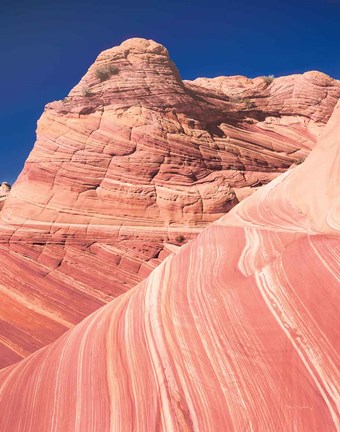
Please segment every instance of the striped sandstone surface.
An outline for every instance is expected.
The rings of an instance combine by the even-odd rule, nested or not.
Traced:
[[[194,240],[166,259],[140,284],[91,315],[51,345],[0,372],[0,430],[18,432],[198,431],[245,431],[274,432],[339,431],[340,374],[339,369],[340,328],[337,324],[340,310],[339,282],[340,224],[340,103],[315,148],[303,164],[284,173],[235,207],[225,216],[213,223]]]
[[[200,232],[207,224],[220,218],[245,197],[304,159],[310,152],[328,120],[340,95],[340,83],[319,72],[312,72],[269,80],[264,78],[224,77],[183,82],[165,47],[152,41],[141,39],[131,39],[114,48],[102,52],[85,75],[64,100],[48,104],[38,123],[36,143],[0,214],[0,366],[9,365],[53,341],[88,315],[143,280],[162,260]]]

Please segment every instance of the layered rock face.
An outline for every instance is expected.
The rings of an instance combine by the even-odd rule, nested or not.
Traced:
[[[166,49],[155,42],[142,39],[133,39],[101,53],[80,82],[64,100],[48,104],[38,124],[36,143],[1,213],[0,232],[0,277],[1,303],[0,356],[2,366],[12,363],[52,341],[87,315],[143,280],[163,259],[184,243],[197,235],[208,223],[217,219],[254,190],[303,160],[310,151],[329,117],[340,94],[340,83],[321,73],[313,72],[270,80],[264,78],[226,77],[183,82]]]
[[[340,103],[318,145],[303,164],[285,173],[241,203],[228,214],[208,227],[198,238],[167,258],[146,280],[93,314],[57,341],[19,363],[0,372],[0,429],[14,431],[92,432],[115,431],[247,431],[340,431],[339,406],[340,373],[339,368],[340,329],[336,324],[340,310],[339,284],[340,220]]]
[[[0,186],[0,211],[3,207],[6,199],[11,189],[11,186],[6,182],[2,182]]]

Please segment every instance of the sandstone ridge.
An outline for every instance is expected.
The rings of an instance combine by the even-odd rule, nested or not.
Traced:
[[[194,237],[211,222],[223,216],[241,200],[291,167],[301,163],[310,152],[328,120],[340,95],[340,83],[321,73],[313,72],[274,79],[271,83],[264,78],[226,77],[183,82],[165,47],[155,42],[142,39],[132,39],[101,53],[85,75],[64,100],[49,103],[38,123],[36,143],[0,214],[0,286],[2,298],[2,321],[0,347],[2,365],[10,364],[52,341],[89,314],[143,280],[164,258]]]
[[[170,256],[140,284],[90,316],[54,343],[15,365],[0,372],[0,429],[15,432],[45,430],[57,432],[131,431],[136,429],[152,431],[214,431],[223,430],[246,431],[338,431],[340,427],[338,404],[340,383],[339,365],[340,331],[336,323],[340,313],[339,285],[340,270],[338,258],[340,251],[340,182],[338,169],[340,158],[340,103],[315,148],[303,164],[284,173],[241,203],[201,233],[198,238]]]

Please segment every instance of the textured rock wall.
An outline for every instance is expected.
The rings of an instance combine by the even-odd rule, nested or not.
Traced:
[[[167,258],[146,280],[90,316],[54,343],[17,364],[0,372],[0,429],[19,432],[51,431],[55,432],[152,431],[297,431],[338,431],[340,427],[338,404],[340,383],[339,363],[340,329],[336,324],[340,313],[339,281],[340,225],[340,180],[338,167],[340,163],[340,104],[317,146],[303,164],[285,173],[234,208],[231,212],[208,227],[198,238]]]
[[[3,207],[6,199],[11,189],[11,186],[6,182],[2,182],[0,186],[0,211]]]
[[[183,82],[166,49],[155,42],[142,39],[130,39],[118,47],[103,51],[81,80],[64,100],[48,104],[38,124],[36,143],[1,213],[0,226],[0,280],[1,300],[0,356],[2,365],[6,365],[47,344],[90,313],[143,280],[167,255],[195,236],[210,222],[225,214],[240,200],[306,157],[327,121],[340,94],[340,83],[318,72],[279,78],[268,84],[263,78],[227,77]]]

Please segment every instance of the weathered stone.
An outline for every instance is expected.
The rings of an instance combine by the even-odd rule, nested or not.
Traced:
[[[144,279],[170,252],[172,245],[180,246],[197,235],[206,225],[224,215],[242,199],[304,159],[313,147],[329,117],[340,94],[340,83],[318,72],[279,78],[268,84],[264,78],[226,77],[183,82],[167,51],[162,45],[143,39],[130,39],[118,47],[103,51],[81,80],[64,100],[48,104],[38,124],[36,143],[1,213],[0,226],[0,278],[3,326],[1,330],[0,351],[2,365],[8,364],[52,341],[87,315]]]
[[[228,214],[209,226],[197,239],[170,256],[141,283],[87,318],[54,343],[15,365],[0,372],[0,430],[15,432],[52,431],[56,432],[149,431],[298,431],[339,431],[339,370],[340,332],[338,322],[340,311],[339,283],[340,225],[340,176],[340,103],[317,145],[305,162],[283,174],[239,204]]]

